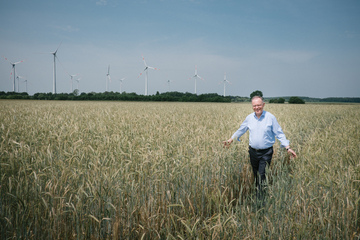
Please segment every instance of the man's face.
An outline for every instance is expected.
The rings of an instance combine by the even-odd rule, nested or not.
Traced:
[[[260,117],[263,111],[263,108],[265,104],[262,100],[263,99],[258,98],[256,98],[252,100],[252,106],[255,113],[258,117]]]

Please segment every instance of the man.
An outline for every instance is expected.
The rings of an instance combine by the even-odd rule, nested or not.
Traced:
[[[285,147],[286,151],[293,157],[297,156],[295,152],[290,148],[289,143],[284,134],[274,115],[268,112],[263,110],[265,104],[262,97],[254,96],[251,101],[254,112],[246,117],[245,121],[241,125],[239,129],[235,132],[229,140],[223,142],[226,147],[230,146],[234,139],[240,141],[240,137],[249,129],[249,148],[250,160],[258,192],[258,197],[262,197],[263,193],[263,185],[266,178],[265,173],[266,166],[270,165],[273,153],[273,145],[275,142],[275,137],[280,141],[281,147]]]

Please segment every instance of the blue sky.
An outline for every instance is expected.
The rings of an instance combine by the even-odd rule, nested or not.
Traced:
[[[334,97],[360,97],[360,1],[356,0],[335,1],[331,0],[268,0],[264,1],[236,0],[134,0],[130,1],[98,0],[60,1],[50,0],[42,1],[14,0],[10,1],[0,0],[0,55],[14,62],[25,60],[16,65],[17,74],[28,80],[27,88],[30,94],[41,92],[53,92],[53,57],[50,53],[59,48],[57,54],[57,92],[71,92],[71,79],[69,74],[78,74],[80,92],[104,92],[106,88],[106,75],[109,64],[111,80],[108,89],[115,92],[120,91],[120,79],[125,78],[121,87],[122,91],[145,94],[145,75],[138,76],[144,70],[143,55],[148,65],[161,70],[148,70],[148,94],[167,91],[194,92],[194,81],[192,77],[197,65],[198,73],[205,81],[197,80],[197,94],[214,93],[223,94],[223,86],[224,72],[231,83],[226,86],[226,95],[241,96],[249,96],[252,91],[261,90],[266,97],[283,96]],[[0,91],[12,91],[13,85],[10,75],[12,69],[10,64],[1,57],[0,64]],[[25,83],[20,80],[19,91],[25,91]],[[74,80],[73,90],[78,87]]]

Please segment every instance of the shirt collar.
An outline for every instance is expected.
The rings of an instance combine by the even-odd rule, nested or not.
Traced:
[[[266,111],[264,109],[260,117],[261,118],[257,118],[255,111],[254,114],[255,119],[260,120],[264,118],[265,116]]]

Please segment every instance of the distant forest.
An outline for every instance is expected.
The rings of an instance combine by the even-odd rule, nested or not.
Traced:
[[[72,93],[60,93],[56,94],[50,93],[36,93],[32,96],[25,92],[20,93],[16,92],[8,92],[0,91],[0,99],[21,99],[44,100],[77,100],[84,101],[88,100],[101,101],[158,101],[181,102],[250,102],[250,97],[230,96],[225,97],[216,93],[201,94],[199,95],[191,93],[171,92],[160,93],[158,92],[154,95],[145,96],[134,93],[105,92],[101,93],[92,92],[79,94],[76,90]],[[360,103],[360,98],[349,98],[341,97],[321,98],[299,97],[306,102],[321,102],[344,103]],[[263,97],[268,102],[273,99],[278,99],[274,97],[270,98]],[[286,97],[281,97],[287,102],[289,102],[290,96]]]
[[[319,102],[338,103],[360,103],[360,98],[356,98],[340,97],[319,98],[313,98],[300,96],[299,98],[305,101],[306,102]],[[291,97],[289,96],[285,96],[287,97],[282,97],[280,98],[284,98],[287,103]],[[274,98],[268,98],[264,97],[265,101],[269,101],[272,99],[276,99]]]
[[[75,90],[73,93],[61,93],[57,94],[49,93],[37,93],[32,96],[28,95],[26,92],[22,93],[12,92],[0,92],[0,99],[22,99],[45,100],[73,100],[88,101],[86,100],[95,101],[157,101],[180,102],[231,102],[233,98],[229,97],[224,97],[215,93],[203,94],[198,95],[190,93],[171,92],[161,93],[158,92],[154,95],[139,95],[135,93],[128,93],[110,92],[96,93],[94,92],[77,94]]]

